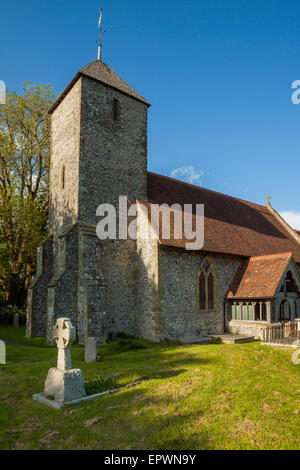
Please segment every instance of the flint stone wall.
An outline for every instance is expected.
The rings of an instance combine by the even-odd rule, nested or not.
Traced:
[[[250,336],[254,336],[256,340],[257,339],[263,340],[264,338],[264,331],[269,325],[265,322],[260,322],[256,321],[256,322],[247,321],[231,320],[229,323],[228,327],[228,331],[233,334],[238,334]]]
[[[225,295],[231,281],[241,264],[242,260],[241,258],[222,255],[209,255],[216,268],[217,276],[216,308],[212,311],[200,311],[198,305],[199,294],[198,277],[200,265],[205,255],[195,252],[184,251],[177,249],[161,246],[159,246],[158,268],[159,276],[159,285],[158,289],[160,312],[160,323],[163,336],[168,339],[179,339],[198,336],[223,333],[225,328],[224,315],[224,303]]]
[[[55,239],[65,230],[77,222],[78,216],[79,165],[80,135],[81,84],[81,79],[79,79],[64,99],[51,115],[51,136],[50,159],[50,197],[49,220],[49,232],[54,235]],[[62,175],[63,167],[65,167],[65,178],[64,189],[62,186]]]
[[[137,248],[138,250],[138,280],[137,284],[138,298],[138,308],[135,320],[135,336],[151,341],[160,341],[162,338],[160,327],[160,310],[158,292],[158,244],[157,240],[143,240],[138,238]]]
[[[84,77],[82,81],[81,98],[82,96],[81,117],[79,183],[79,197],[78,208],[79,220],[83,223],[94,224],[99,221],[96,216],[96,210],[99,205],[105,203],[113,204],[118,213],[119,196],[128,196],[128,204],[135,203],[137,198],[145,199],[147,193],[146,182],[147,160],[147,106],[142,103],[106,86]],[[137,255],[136,240],[102,240],[101,245],[101,267],[105,281],[106,289],[105,301],[106,323],[107,332],[114,335],[119,332],[134,334],[134,322],[137,312]],[[114,121],[113,114],[114,99],[118,101],[118,119]]]

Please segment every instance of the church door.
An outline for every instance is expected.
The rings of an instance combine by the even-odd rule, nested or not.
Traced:
[[[285,321],[283,322],[290,321],[291,321],[291,309],[288,301],[287,300],[283,300],[280,305],[280,308],[279,321]]]

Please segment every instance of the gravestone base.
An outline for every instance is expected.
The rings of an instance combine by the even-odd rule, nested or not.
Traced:
[[[49,397],[57,402],[62,403],[68,402],[79,399],[86,396],[84,384],[84,380],[83,375],[80,369],[71,369],[64,371],[60,370],[56,368],[51,368],[48,373],[43,393],[44,397],[49,399]]]

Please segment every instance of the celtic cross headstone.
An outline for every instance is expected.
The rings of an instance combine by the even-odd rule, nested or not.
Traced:
[[[69,318],[59,318],[54,326],[53,337],[57,345],[58,351],[57,367],[49,370],[44,389],[44,395],[46,398],[54,400],[61,403],[69,402],[83,397],[86,395],[83,375],[80,369],[72,368],[70,348],[76,337],[76,331]]]
[[[53,336],[57,346],[58,352],[57,369],[64,371],[72,369],[72,364],[71,357],[70,348],[72,344],[76,338],[76,331],[72,324],[70,320],[66,318],[59,318],[56,323],[54,327],[54,332]]]

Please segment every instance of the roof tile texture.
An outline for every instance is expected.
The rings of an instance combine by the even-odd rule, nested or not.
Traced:
[[[287,231],[271,212],[266,207],[229,196],[152,173],[148,173],[148,202],[159,204],[166,203],[170,205],[175,203],[182,204],[204,204],[204,213],[205,217],[204,228],[205,241],[203,251],[236,255],[247,257],[278,253],[292,252],[295,261],[300,263],[300,245]],[[184,247],[188,240],[175,240],[171,233],[171,239],[162,242],[171,246]]]
[[[229,299],[257,299],[270,298],[274,297],[277,288],[291,259],[292,255],[291,253],[280,253],[282,254],[277,254],[250,258],[244,262],[234,278],[228,290],[227,297]]]

